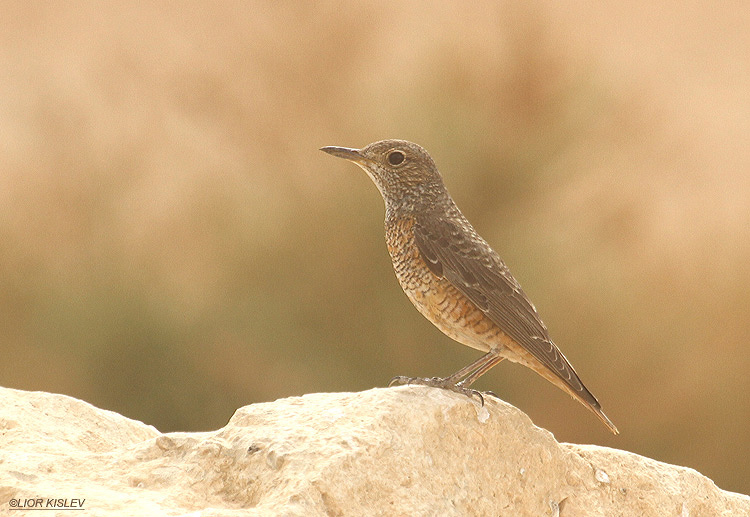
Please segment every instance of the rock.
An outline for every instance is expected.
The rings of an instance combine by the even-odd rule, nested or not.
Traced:
[[[534,426],[524,413],[504,402],[488,397],[484,407],[466,397],[437,389],[407,386],[356,393],[322,393],[256,404],[239,409],[225,427],[214,432],[161,434],[154,428],[66,396],[0,388],[0,512],[16,504],[22,507],[81,504],[86,517],[120,515],[262,516],[369,515],[408,516],[516,515],[551,516],[693,516],[750,515],[750,497],[720,490],[711,481],[692,469],[670,465],[622,451],[596,446],[557,443],[551,433]]]

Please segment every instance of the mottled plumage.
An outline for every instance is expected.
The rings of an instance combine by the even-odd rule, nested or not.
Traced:
[[[416,308],[445,334],[459,342],[485,352],[482,358],[446,378],[419,379],[397,378],[400,382],[415,382],[471,394],[469,387],[477,378],[505,358],[527,366],[575,398],[594,413],[615,434],[617,429],[602,411],[599,403],[583,384],[573,368],[551,339],[535,308],[498,254],[479,236],[451,198],[431,157],[418,145],[403,140],[387,140],[371,144],[360,150],[328,146],[322,151],[353,161],[366,171],[381,192],[386,206],[385,232],[387,245],[399,283]]]

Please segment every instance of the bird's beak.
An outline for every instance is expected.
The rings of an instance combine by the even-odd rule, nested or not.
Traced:
[[[326,147],[322,147],[320,150],[332,155],[333,156],[345,159],[359,164],[363,164],[366,160],[362,155],[359,149],[331,146]]]

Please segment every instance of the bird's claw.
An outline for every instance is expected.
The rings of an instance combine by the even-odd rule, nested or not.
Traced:
[[[460,383],[453,383],[447,378],[431,377],[433,378],[424,378],[400,376],[396,376],[391,379],[388,385],[390,387],[394,385],[407,385],[414,384],[440,388],[462,394],[470,398],[474,396],[478,397],[481,405],[484,406],[484,397],[480,391],[473,389],[464,387]]]

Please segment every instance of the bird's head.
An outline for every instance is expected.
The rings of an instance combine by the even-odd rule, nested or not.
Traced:
[[[366,171],[381,193],[387,208],[424,208],[447,195],[442,179],[434,162],[428,153],[419,145],[403,140],[383,140],[368,145],[361,149],[338,147],[324,147],[320,150],[332,155],[352,161]]]

